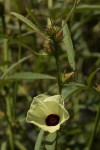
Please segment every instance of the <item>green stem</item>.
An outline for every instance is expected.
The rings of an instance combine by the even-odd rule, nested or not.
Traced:
[[[19,44],[18,49],[18,62],[21,58],[22,46]],[[18,22],[19,26],[19,40],[21,43],[21,25],[20,21]]]
[[[40,150],[42,139],[43,139],[44,131],[41,129],[38,135],[35,146],[34,150]]]
[[[17,80],[14,84],[13,97],[13,121],[15,125],[16,113],[16,103],[17,97],[18,87],[18,83]]]
[[[58,82],[59,94],[61,94],[62,88],[62,84],[61,71],[60,65],[59,54],[58,45],[54,38],[53,37],[54,51],[54,55],[56,63],[57,71],[57,79],[58,81],[57,84]],[[55,150],[57,150],[57,144],[58,134],[58,130],[57,132],[56,141],[55,146]]]
[[[16,149],[14,147],[14,134],[12,124],[12,106],[13,108],[12,103],[12,99],[11,99],[7,96],[5,97],[6,101],[6,113],[5,113],[7,118],[8,124],[8,135],[10,148],[12,150]],[[4,51],[3,55],[5,63],[7,60],[8,62],[8,57],[9,59],[8,54],[8,39],[4,39],[3,44]],[[3,29],[3,33],[6,34],[6,26],[4,14],[2,19]],[[8,70],[8,68],[7,64],[4,68],[4,73],[5,75],[7,68]]]
[[[71,20],[70,25],[70,29],[73,24],[73,20],[75,13],[76,8],[79,2],[79,0],[75,0],[74,5],[72,9]]]
[[[12,99],[9,98],[11,97],[6,97],[6,105],[7,115],[9,120],[8,124],[9,122],[8,127],[8,132],[9,142],[11,150],[12,150],[16,149],[14,147],[14,129],[12,125],[13,124],[13,120],[12,107],[13,109],[12,102],[13,104]]]
[[[58,84],[59,92],[61,95],[62,85],[61,72],[60,63],[59,56],[58,45],[54,39],[53,37],[54,50],[54,56],[56,61],[57,71],[57,76]]]
[[[98,112],[97,112],[95,121],[94,126],[93,133],[92,131],[89,143],[88,150],[92,150],[93,141],[96,134],[97,129],[100,117],[100,103],[99,105]]]

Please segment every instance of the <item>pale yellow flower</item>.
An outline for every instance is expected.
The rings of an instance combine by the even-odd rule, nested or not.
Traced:
[[[64,104],[63,99],[61,95],[49,96],[42,94],[41,95],[34,97],[33,101],[32,102],[29,110],[28,111],[26,119],[27,122],[32,123],[41,128],[45,131],[47,131],[51,133],[55,132],[55,131],[60,129],[60,125],[65,122],[69,118],[69,114],[65,108],[64,109]]]

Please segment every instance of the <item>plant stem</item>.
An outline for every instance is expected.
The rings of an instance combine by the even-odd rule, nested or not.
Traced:
[[[43,139],[44,131],[41,129],[38,135],[37,139],[34,150],[40,150],[42,139]]]
[[[10,146],[11,150],[12,150],[16,149],[14,147],[14,129],[12,125],[13,125],[13,115],[12,111],[13,105],[13,101],[7,94],[6,101],[6,109],[8,118],[7,122],[9,119],[8,126],[8,130],[7,134],[8,132],[9,142]]]
[[[60,65],[59,54],[58,45],[54,38],[51,40],[53,40],[54,50],[54,55],[56,63],[57,71],[57,78],[58,82],[56,83],[58,83],[59,93],[60,95],[62,91],[62,84],[61,71]],[[57,135],[56,137],[55,150],[57,150],[57,143],[58,135],[58,131],[56,131]]]
[[[56,42],[54,38],[53,37],[54,50],[54,56],[56,61],[57,71],[58,87],[59,89],[59,94],[61,94],[62,86],[61,72],[60,63],[59,57],[58,44]]]
[[[99,103],[98,111],[96,115],[96,119],[95,120],[93,132],[92,131],[89,143],[88,150],[92,150],[93,141],[96,133],[99,121],[100,117],[100,105]]]
[[[21,45],[19,43],[18,50],[18,62],[21,58],[21,55],[22,49]],[[19,40],[21,43],[21,25],[20,21],[18,21],[19,27]]]
[[[12,105],[13,103],[11,98],[7,95],[8,96],[5,96],[6,106],[6,110],[5,114],[7,115],[5,115],[8,122],[8,130],[7,134],[8,132],[8,136],[10,148],[12,150],[16,149],[14,147],[14,135],[12,123],[13,122],[12,119],[13,118],[12,115],[13,117],[12,110],[13,106]],[[8,56],[8,47],[9,49],[8,44],[8,39],[4,39],[3,44],[3,56],[4,62],[7,62],[9,57]],[[3,27],[2,25],[3,31],[3,33],[6,34],[6,26],[5,17],[4,13],[2,19],[2,23]],[[4,73],[5,75],[7,68],[8,70],[8,65],[7,64],[4,68]]]

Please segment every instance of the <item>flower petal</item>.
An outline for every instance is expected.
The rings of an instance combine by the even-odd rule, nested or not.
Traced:
[[[48,95],[42,94],[39,95],[33,98],[33,100],[30,107],[36,107],[37,103],[44,102],[42,101],[48,97]]]
[[[30,123],[32,123],[40,128],[41,128],[45,131],[47,131],[51,133],[53,133],[60,129],[60,124],[59,124],[55,126],[51,126],[43,125],[42,123],[40,124],[34,121],[30,121]]]
[[[54,96],[50,96],[45,99],[44,98],[44,102],[49,101],[54,101],[60,104],[63,104],[63,99],[61,95],[56,95]]]
[[[60,124],[64,123],[65,121],[69,119],[69,114],[67,110],[61,105],[60,104],[60,109],[59,113],[61,120],[60,119]]]
[[[64,107],[63,102],[63,97],[62,99],[61,95],[50,96],[48,97],[47,95],[41,94],[41,95],[34,97],[34,98],[31,105],[29,110],[28,111],[26,119],[26,121],[34,124],[46,131],[50,132],[51,133],[56,132],[54,131],[59,130],[61,124],[65,122],[69,117],[69,115],[67,111]],[[46,123],[46,118],[51,114],[55,114],[59,116],[60,118],[60,120],[58,124],[54,126],[48,126]]]
[[[55,126],[44,126],[43,130],[47,131],[51,133],[53,133],[60,129],[60,124],[59,124]]]
[[[49,114],[46,115],[55,114],[59,115],[60,105],[61,104],[59,104],[55,101],[45,101],[44,103],[45,105],[48,109]]]

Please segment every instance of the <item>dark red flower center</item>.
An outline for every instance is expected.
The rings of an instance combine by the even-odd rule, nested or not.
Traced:
[[[60,117],[58,115],[54,114],[50,114],[50,116],[49,114],[45,120],[46,124],[49,126],[54,126],[58,124],[60,119]]]

